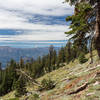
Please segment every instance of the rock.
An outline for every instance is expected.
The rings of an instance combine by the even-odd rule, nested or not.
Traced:
[[[100,84],[100,82],[97,81],[92,85],[95,86],[97,85]]]
[[[33,93],[31,92],[29,92],[25,95],[29,96]]]
[[[89,93],[85,96],[90,96],[95,94],[95,92],[91,92],[93,93]]]

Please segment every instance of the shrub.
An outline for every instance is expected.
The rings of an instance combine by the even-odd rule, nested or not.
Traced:
[[[39,95],[38,94],[34,94],[34,98],[35,100],[39,99]]]
[[[81,53],[79,57],[79,63],[82,64],[88,61],[88,59],[86,58],[84,53]]]
[[[13,99],[8,99],[11,100],[20,100],[17,98],[11,98]]]
[[[39,89],[40,91],[45,90],[49,90],[54,88],[55,86],[54,82],[55,84],[54,80],[53,82],[50,78],[48,79],[43,79],[41,82],[41,87]]]

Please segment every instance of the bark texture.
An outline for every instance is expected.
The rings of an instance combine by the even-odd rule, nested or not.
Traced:
[[[100,0],[97,0],[97,9],[96,22],[96,28],[95,41],[95,46],[97,50],[99,57],[100,59]]]

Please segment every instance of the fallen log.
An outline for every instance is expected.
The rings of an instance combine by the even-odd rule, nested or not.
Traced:
[[[68,93],[68,95],[70,95],[78,93],[81,91],[83,91],[85,88],[86,90],[86,88],[88,85],[88,83],[86,83],[84,84],[76,89],[76,90]]]
[[[41,86],[37,81],[27,74],[27,73],[20,69],[16,69],[16,71],[27,77],[28,80],[30,80],[32,84],[37,86]]]

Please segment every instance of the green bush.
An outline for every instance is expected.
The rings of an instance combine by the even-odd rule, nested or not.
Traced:
[[[17,98],[11,98],[13,99],[8,99],[11,100],[20,100]]]
[[[34,94],[34,98],[35,100],[39,99],[39,95],[38,94]]]
[[[86,58],[84,53],[81,53],[79,57],[79,63],[82,64],[88,61],[88,59]]]
[[[41,82],[41,88],[40,86],[39,90],[49,90],[54,88],[55,86],[54,82],[55,84],[54,80],[53,82],[50,78],[48,79],[43,79]]]

